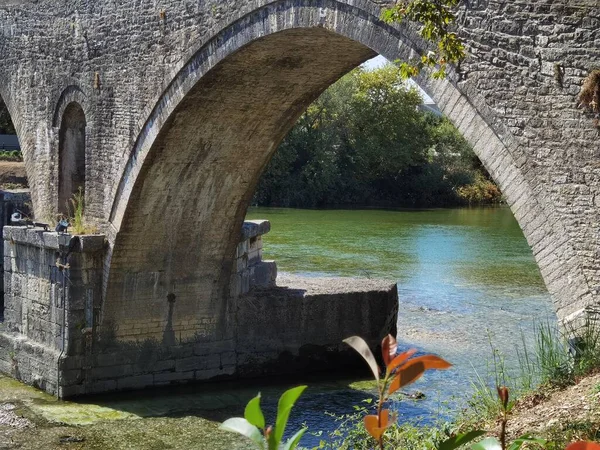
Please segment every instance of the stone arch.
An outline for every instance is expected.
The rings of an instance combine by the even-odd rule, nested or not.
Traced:
[[[212,340],[231,338],[232,305],[227,300],[231,265],[241,223],[260,174],[280,142],[302,111],[327,87],[357,65],[378,53],[392,60],[408,57],[419,49],[407,30],[386,26],[369,10],[336,1],[309,2],[279,1],[259,9],[229,26],[196,53],[169,85],[144,124],[122,175],[110,216],[108,267],[101,324],[116,338],[126,340],[161,339],[166,316],[181,342],[202,337]],[[534,252],[543,275],[562,318],[576,313],[591,300],[589,288],[566,237],[560,239],[561,227],[550,204],[543,201],[532,173],[523,169],[528,159],[506,128],[476,92],[463,92],[457,79],[443,81],[420,80],[421,85],[465,136],[503,191]],[[172,295],[177,299],[173,310],[166,299]],[[569,272],[569,284],[563,281]]]
[[[85,194],[86,172],[86,128],[87,124],[85,112],[78,102],[70,101],[64,108],[62,112],[59,131],[58,166],[58,211],[67,215],[69,208],[69,200],[81,189]]]

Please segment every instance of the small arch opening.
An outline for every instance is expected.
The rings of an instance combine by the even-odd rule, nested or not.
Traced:
[[[59,177],[58,200],[58,210],[60,213],[67,214],[69,210],[70,199],[81,190],[83,195],[85,191],[86,145],[86,120],[84,111],[79,104],[74,102],[69,104],[66,108],[61,122],[59,134]]]

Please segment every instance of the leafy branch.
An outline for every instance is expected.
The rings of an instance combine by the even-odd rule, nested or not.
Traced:
[[[424,68],[435,69],[432,74],[433,78],[438,79],[445,78],[448,64],[458,65],[466,56],[465,48],[461,40],[456,33],[451,30],[456,22],[456,16],[454,10],[460,0],[398,0],[395,5],[383,11],[382,18],[386,23],[400,23],[406,19],[420,25],[419,34],[427,43],[431,44],[431,50],[424,54],[420,58],[400,63],[400,74],[405,78],[417,76]]]

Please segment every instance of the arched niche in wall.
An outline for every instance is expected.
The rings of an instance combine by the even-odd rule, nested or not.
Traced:
[[[59,175],[58,198],[58,210],[62,213],[69,213],[70,199],[81,189],[83,194],[85,190],[86,146],[86,121],[85,114],[81,106],[75,102],[68,104],[63,114],[60,126],[59,135]]]

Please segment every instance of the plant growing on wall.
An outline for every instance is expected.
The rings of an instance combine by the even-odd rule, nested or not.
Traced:
[[[579,106],[584,108],[594,113],[595,115],[595,121],[594,123],[596,127],[600,127],[600,68],[592,71],[584,81],[579,97]]]
[[[82,187],[79,187],[78,191],[72,195],[69,201],[71,205],[67,205],[71,217],[63,218],[72,229],[72,234],[79,235],[92,234],[97,232],[97,228],[87,223],[84,217],[84,210],[85,206],[84,201],[84,193]]]
[[[430,46],[429,52],[423,54],[417,59],[400,63],[400,70],[403,77],[407,78],[416,76],[424,69],[433,69],[432,78],[444,78],[447,73],[448,64],[458,65],[466,56],[465,48],[461,40],[455,32],[451,31],[456,21],[455,9],[460,0],[398,0],[394,6],[384,10],[381,18],[388,23],[401,22],[407,20],[416,24],[419,28],[418,33]]]

